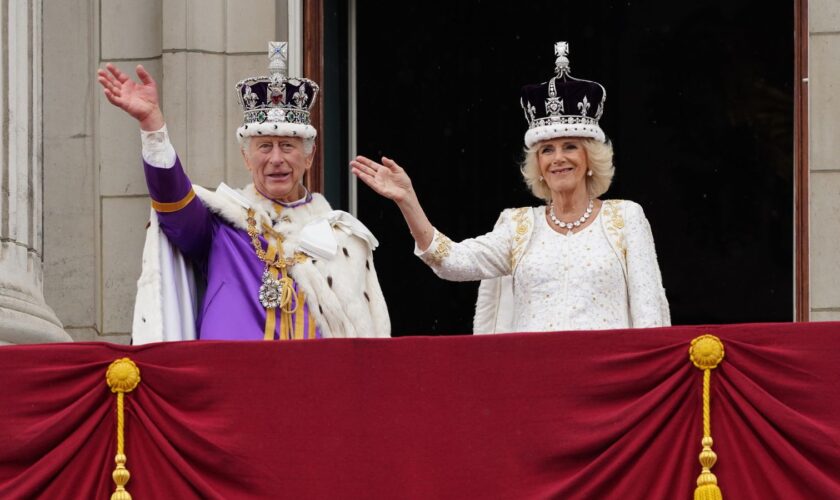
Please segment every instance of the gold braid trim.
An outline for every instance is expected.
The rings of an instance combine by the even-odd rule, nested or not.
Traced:
[[[247,220],[248,227],[247,232],[251,240],[257,256],[260,260],[268,265],[281,270],[306,261],[308,256],[300,252],[296,252],[291,258],[281,258],[284,254],[282,234],[275,231],[267,225],[263,223],[263,230],[271,236],[274,236],[277,242],[277,257],[268,257],[258,238],[262,233],[256,229],[256,219],[255,212],[249,208]]]
[[[264,330],[264,340],[273,340],[276,323],[276,309],[280,308],[280,340],[292,338],[292,324],[291,317],[297,310],[300,304],[300,300],[295,300],[294,282],[288,274],[288,267],[307,261],[308,256],[298,251],[291,258],[285,258],[283,244],[284,240],[283,235],[263,222],[262,233],[256,228],[256,215],[253,209],[248,209],[247,216],[248,233],[257,256],[266,266],[265,271],[268,275],[263,277],[263,283],[260,289],[260,301],[266,309],[266,322]],[[266,235],[268,250],[264,250],[259,239],[260,234]],[[274,302],[270,299],[263,301],[263,291],[280,300]],[[273,237],[275,244],[268,238]]]
[[[154,210],[161,213],[169,213],[179,211],[185,207],[194,199],[196,195],[193,189],[190,189],[189,193],[181,200],[174,202],[159,202],[152,199],[151,204]]]
[[[266,308],[266,322],[264,328],[264,340],[271,341],[269,340],[274,340],[275,329],[276,325],[276,308]],[[267,253],[267,257],[271,259],[275,258],[276,249],[273,244],[269,243]],[[273,267],[268,267],[267,269],[273,279],[277,279],[278,270]]]
[[[712,451],[713,441],[711,434],[710,392],[711,370],[717,367],[724,357],[724,346],[718,337],[706,334],[692,340],[689,350],[690,359],[697,368],[703,371],[703,386],[702,390],[703,412],[703,437],[701,442],[702,450],[699,456],[699,460],[702,467],[700,475],[697,480],[697,487],[694,494],[694,500],[722,500],[722,493],[718,485],[716,476],[711,472],[711,468],[715,465],[717,458],[716,454]]]
[[[140,381],[140,372],[135,363],[128,358],[121,358],[111,363],[106,372],[106,381],[112,392],[117,393],[117,453],[115,457],[116,467],[111,476],[116,484],[116,488],[110,500],[131,500],[131,496],[125,487],[130,478],[130,474],[125,465],[127,458],[125,454],[124,427],[124,395],[136,388]]]

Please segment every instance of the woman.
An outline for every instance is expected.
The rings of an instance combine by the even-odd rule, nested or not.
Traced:
[[[492,232],[454,244],[432,225],[424,213],[407,173],[391,159],[383,157],[381,164],[359,155],[350,165],[354,174],[380,195],[396,201],[416,242],[415,253],[442,278],[456,281],[481,280],[474,324],[474,333],[606,329],[671,325],[668,305],[662,284],[651,231],[641,207],[632,201],[598,199],[609,187],[613,174],[612,149],[598,125],[606,95],[603,85],[569,76],[568,44],[556,43],[556,75],[546,83],[524,86],[521,103],[530,127],[525,136],[526,152],[520,171],[533,194],[547,205],[504,210]]]

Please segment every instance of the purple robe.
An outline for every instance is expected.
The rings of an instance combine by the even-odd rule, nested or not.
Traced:
[[[245,231],[234,227],[208,209],[196,196],[185,205],[173,211],[156,211],[161,229],[168,239],[193,263],[195,271],[206,276],[207,285],[197,317],[198,338],[204,340],[263,340],[266,321],[266,310],[259,301],[258,294],[265,265],[257,256],[250,237]],[[150,197],[156,202],[175,204],[185,199],[192,191],[192,184],[183,170],[180,159],[176,159],[175,165],[170,169],[153,167],[144,161],[144,169]],[[320,338],[320,330],[310,321],[308,304],[304,303],[292,316],[292,326],[302,322],[303,338]],[[280,336],[280,309],[276,311],[275,339]],[[260,235],[260,243],[267,249],[266,241]]]

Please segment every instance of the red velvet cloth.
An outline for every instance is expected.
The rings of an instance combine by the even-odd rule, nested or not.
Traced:
[[[127,355],[140,367],[142,382],[126,399],[126,450],[130,492],[135,499],[201,498],[482,499],[691,499],[699,471],[702,430],[702,373],[687,359],[690,340],[707,332],[717,336],[725,343],[726,361],[712,372],[712,432],[718,463],[714,468],[725,499],[840,499],[840,323],[731,325],[592,332],[274,342],[201,342],[156,344],[135,347],[90,343],[0,347],[0,498],[108,498],[114,487],[111,476],[116,445],[115,397],[105,383],[105,370],[113,360]]]

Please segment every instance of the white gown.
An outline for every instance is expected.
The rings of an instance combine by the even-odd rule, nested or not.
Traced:
[[[593,222],[582,231],[569,235],[554,232],[545,219],[543,207],[504,210],[491,233],[455,243],[436,230],[432,244],[424,251],[415,248],[415,253],[442,278],[454,281],[483,280],[476,308],[475,333],[582,330],[666,326],[670,325],[670,315],[649,224],[639,204],[622,200],[607,200]]]
[[[515,316],[513,330],[523,332],[626,328],[630,326],[627,295],[623,270],[606,237],[596,224],[591,224],[580,232],[567,235],[561,234],[550,228],[544,217],[535,218],[534,229],[529,251],[524,254],[513,275],[514,303]]]

